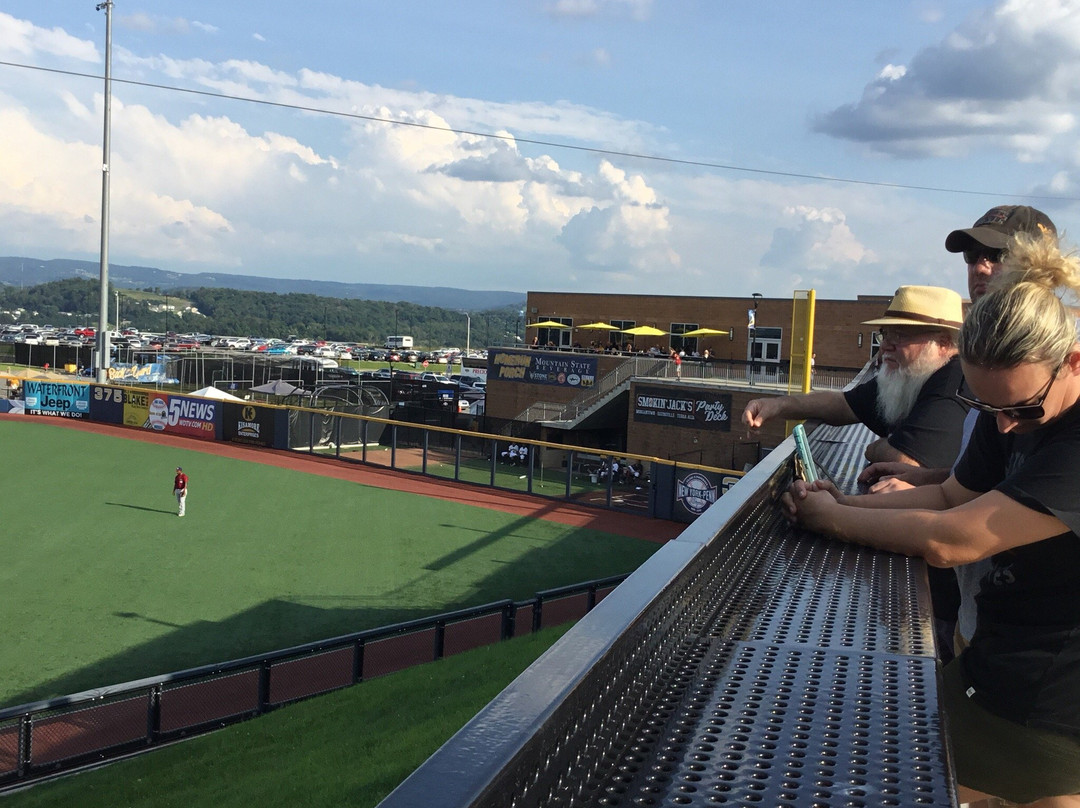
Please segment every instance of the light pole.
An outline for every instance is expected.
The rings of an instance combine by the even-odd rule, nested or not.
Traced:
[[[119,292],[118,289],[115,293],[116,299],[116,331],[120,333],[121,327],[120,311],[119,296]]]
[[[756,367],[756,315],[760,299],[764,296],[760,293],[752,293],[753,301],[753,309],[750,315],[751,322],[750,326],[752,341],[751,345],[750,364],[750,377],[749,384],[753,386]]]
[[[107,297],[109,268],[108,255],[110,181],[111,99],[111,56],[112,0],[96,4],[96,11],[104,10],[106,14],[104,109],[102,177],[102,209],[100,245],[99,290],[99,306],[98,329],[96,337],[98,356],[96,380],[99,384],[107,381],[110,362],[110,351],[108,321],[108,301]]]
[[[466,345],[465,353],[462,359],[462,370],[464,367],[464,358],[469,357],[471,342],[471,317],[468,312],[462,311],[462,313],[466,316],[467,320]]]

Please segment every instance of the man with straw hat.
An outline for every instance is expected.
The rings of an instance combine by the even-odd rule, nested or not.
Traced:
[[[928,286],[901,286],[883,316],[862,324],[880,327],[880,369],[874,378],[846,392],[824,391],[802,395],[756,398],[747,403],[742,420],[753,431],[774,419],[796,420],[814,419],[835,425],[863,423],[880,437],[866,448],[866,457],[870,462],[890,460],[931,467],[949,464],[958,450],[967,407],[953,396],[962,379],[955,340],[963,318],[961,297],[950,289]]]
[[[879,328],[879,370],[874,378],[846,392],[823,391],[801,395],[750,400],[743,414],[743,422],[752,429],[759,429],[766,421],[778,417],[791,420],[816,419],[835,425],[861,422],[881,437],[868,446],[865,453],[870,462],[892,461],[930,468],[951,464],[959,450],[968,407],[954,396],[963,379],[955,341],[963,321],[962,298],[953,290],[930,286],[903,286],[898,289],[883,317],[862,323]],[[937,644],[943,663],[952,659],[952,635],[961,599],[956,577],[951,569],[928,569]]]

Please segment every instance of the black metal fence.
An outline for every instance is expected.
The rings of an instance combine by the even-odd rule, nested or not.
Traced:
[[[655,518],[690,521],[698,514],[679,504],[680,480],[693,473],[709,481],[709,496],[715,501],[742,476],[743,472],[696,464],[519,438],[513,438],[425,424],[305,408],[290,408],[290,448],[343,461],[397,470],[460,483],[467,483],[595,506]]]
[[[248,719],[293,702],[489,644],[581,618],[626,578],[626,574],[538,592],[534,598],[524,601],[505,600],[328,639],[273,652],[0,710],[0,791],[173,742]]]

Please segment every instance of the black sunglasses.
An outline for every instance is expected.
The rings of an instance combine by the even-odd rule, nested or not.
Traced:
[[[1057,376],[1056,370],[1046,384],[1037,394],[1037,401],[1029,404],[1018,404],[1001,407],[989,405],[979,400],[965,396],[958,389],[955,394],[956,398],[978,411],[994,414],[1002,414],[1010,420],[1037,420],[1045,415],[1043,404]]]
[[[963,253],[964,259],[967,264],[972,265],[979,263],[984,257],[991,263],[1000,263],[1003,259],[1007,251],[1003,249],[993,249],[980,246],[979,248],[964,250]]]

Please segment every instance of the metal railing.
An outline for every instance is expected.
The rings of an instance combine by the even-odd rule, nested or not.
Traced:
[[[613,370],[599,379],[593,387],[582,392],[566,403],[537,402],[524,409],[515,417],[515,421],[575,421],[617,390],[626,387],[632,378],[661,378],[730,383],[740,385],[756,385],[773,390],[787,390],[789,374],[782,366],[759,362],[751,380],[749,364],[726,361],[704,361],[696,359],[685,359],[677,369],[676,363],[666,357],[629,356]],[[860,371],[856,370],[817,371],[812,386],[817,390],[843,390]]]
[[[402,421],[299,407],[289,407],[296,420],[292,429],[291,449],[338,460],[420,474],[429,477],[503,489],[663,519],[683,518],[675,515],[673,486],[680,477],[695,471],[730,481],[740,478],[744,472],[695,463],[620,452],[602,451],[524,438],[512,438]],[[618,479],[596,477],[602,459],[617,459],[621,465],[641,464],[638,477]],[[528,447],[524,456],[508,457],[511,444]]]
[[[689,528],[658,551],[598,607],[555,644],[381,803],[381,808],[538,808],[606,805],[925,806],[953,807],[957,797],[940,708],[926,569],[924,561],[830,540],[790,527],[776,502],[791,480],[794,441],[789,437]],[[817,430],[810,436],[815,455],[844,491],[854,484],[870,431],[860,426]]]

